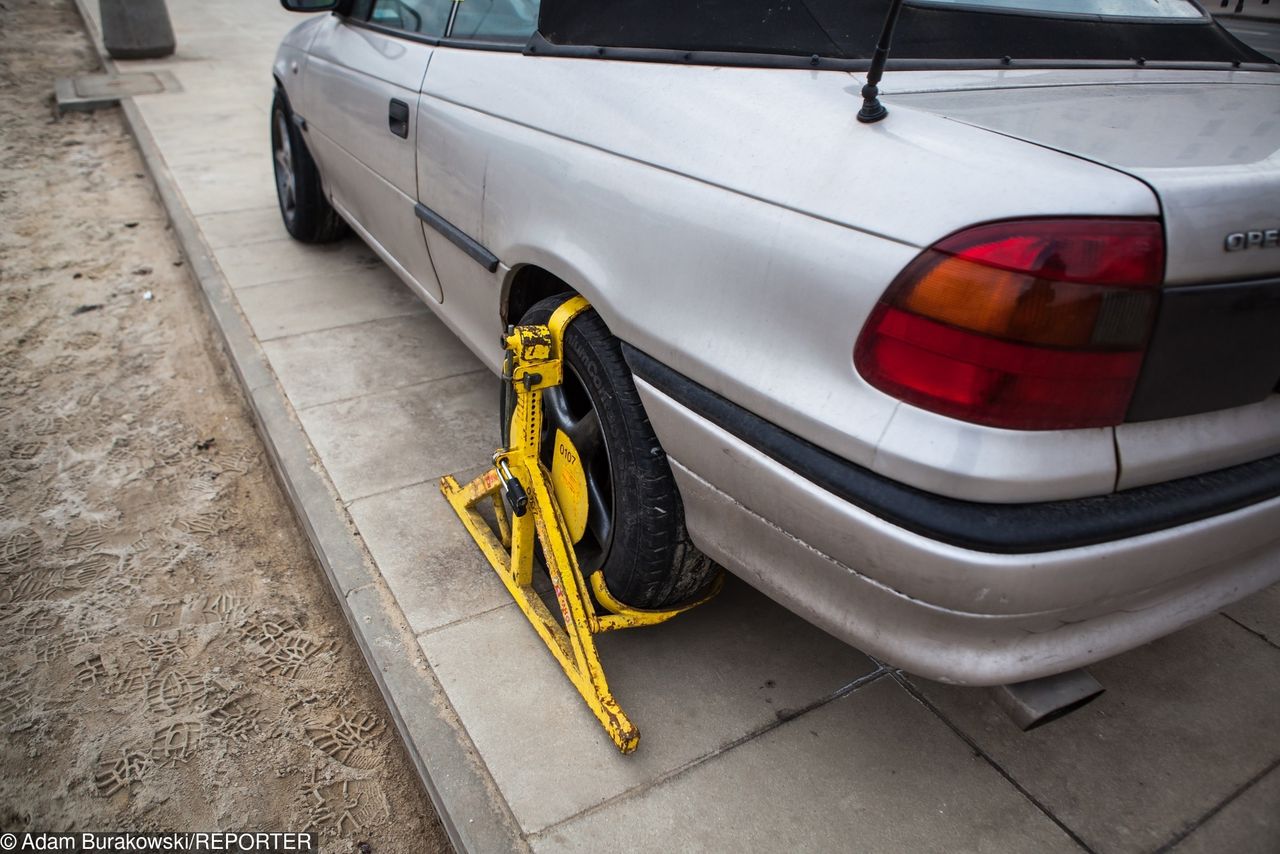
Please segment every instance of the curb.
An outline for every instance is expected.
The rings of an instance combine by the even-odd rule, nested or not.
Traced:
[[[325,574],[420,779],[455,849],[460,852],[528,851],[528,847],[507,804],[498,791],[377,570],[372,567],[350,521],[332,492],[326,476],[312,467],[310,443],[298,423],[195,220],[191,214],[138,107],[130,96],[119,100],[124,117],[189,266],[199,285],[203,302],[241,386],[277,478]],[[83,0],[74,3],[103,66],[114,74],[117,69]],[[419,712],[407,717],[401,709]]]

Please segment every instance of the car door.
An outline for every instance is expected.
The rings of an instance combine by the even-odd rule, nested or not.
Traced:
[[[436,61],[444,64],[446,82],[443,89],[434,86],[428,74],[419,106],[418,161],[418,189],[425,237],[445,292],[446,321],[491,368],[500,364],[501,352],[497,344],[502,327],[499,311],[502,270],[486,246],[484,204],[491,146],[484,135],[475,133],[474,121],[482,114],[460,106],[455,99],[461,89],[473,97],[489,88],[509,85],[506,76],[536,28],[539,0],[462,0],[456,7],[445,44],[437,48]]]
[[[417,105],[424,76],[432,57],[433,46],[425,40],[442,36],[449,15],[451,0],[375,0],[364,15],[330,16],[312,43],[309,59],[306,125],[308,143],[324,174],[334,205],[390,266],[422,296],[439,302],[443,296],[415,211],[417,192],[416,157]]]

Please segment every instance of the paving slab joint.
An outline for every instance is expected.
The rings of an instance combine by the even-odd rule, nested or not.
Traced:
[[[734,739],[712,750],[651,779],[631,787],[575,813],[528,834],[529,839],[538,840],[556,832],[559,828],[586,816],[597,813],[631,797],[663,785],[746,743],[766,734],[813,711],[854,693],[892,674],[891,669],[871,659],[877,665],[875,669],[812,702],[793,709],[781,709],[777,711],[773,720]]]
[[[987,752],[983,749],[921,692],[901,670],[892,669],[889,674],[909,695],[936,717],[967,745],[974,755],[980,757],[1022,796],[1072,840],[1083,851],[1095,854],[1094,849],[1089,846],[1079,834],[1056,815],[1017,780]]]
[[[1220,615],[1239,627],[1273,648],[1280,650],[1280,643],[1262,631],[1258,631],[1224,612],[1220,612]]]
[[[1180,830],[1168,841],[1155,850],[1155,854],[1167,854],[1172,851],[1198,829],[1274,771],[1280,768],[1280,759],[1276,759],[1232,792],[1220,802],[1193,821],[1189,823]]]

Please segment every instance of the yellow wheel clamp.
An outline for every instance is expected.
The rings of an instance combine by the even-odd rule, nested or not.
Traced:
[[[573,297],[556,309],[546,325],[517,326],[504,338],[509,376],[516,398],[509,448],[494,453],[494,467],[463,487],[451,475],[441,479],[441,490],[516,602],[622,754],[634,752],[639,742],[639,732],[611,695],[593,636],[606,631],[656,625],[707,601],[720,590],[721,576],[705,597],[672,610],[637,610],[621,604],[608,592],[601,571],[590,573],[590,591],[575,557],[570,532],[552,487],[550,474],[540,461],[542,422],[542,391],[562,383],[561,343],[567,325],[590,305],[583,297]],[[532,585],[535,544],[540,544],[563,620],[556,620]],[[475,508],[484,500],[490,501],[497,523],[496,531]],[[609,613],[598,616],[591,595]],[[504,493],[513,515],[509,522],[503,504]]]

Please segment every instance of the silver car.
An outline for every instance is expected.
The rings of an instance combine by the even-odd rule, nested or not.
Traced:
[[[302,21],[278,49],[272,131],[280,205],[288,230],[302,242],[330,241],[350,227],[497,373],[505,324],[541,320],[573,293],[595,307],[569,328],[566,384],[548,399],[548,433],[580,459],[587,500],[571,509],[581,563],[602,568],[612,595],[636,607],[658,607],[696,595],[719,564],[834,635],[910,673],[965,685],[1001,685],[1065,671],[1154,640],[1280,579],[1280,67],[1227,34],[1193,0],[737,0],[730,2],[567,0],[281,0],[288,9],[332,12]],[[889,11],[897,16],[879,99],[863,88]]]

